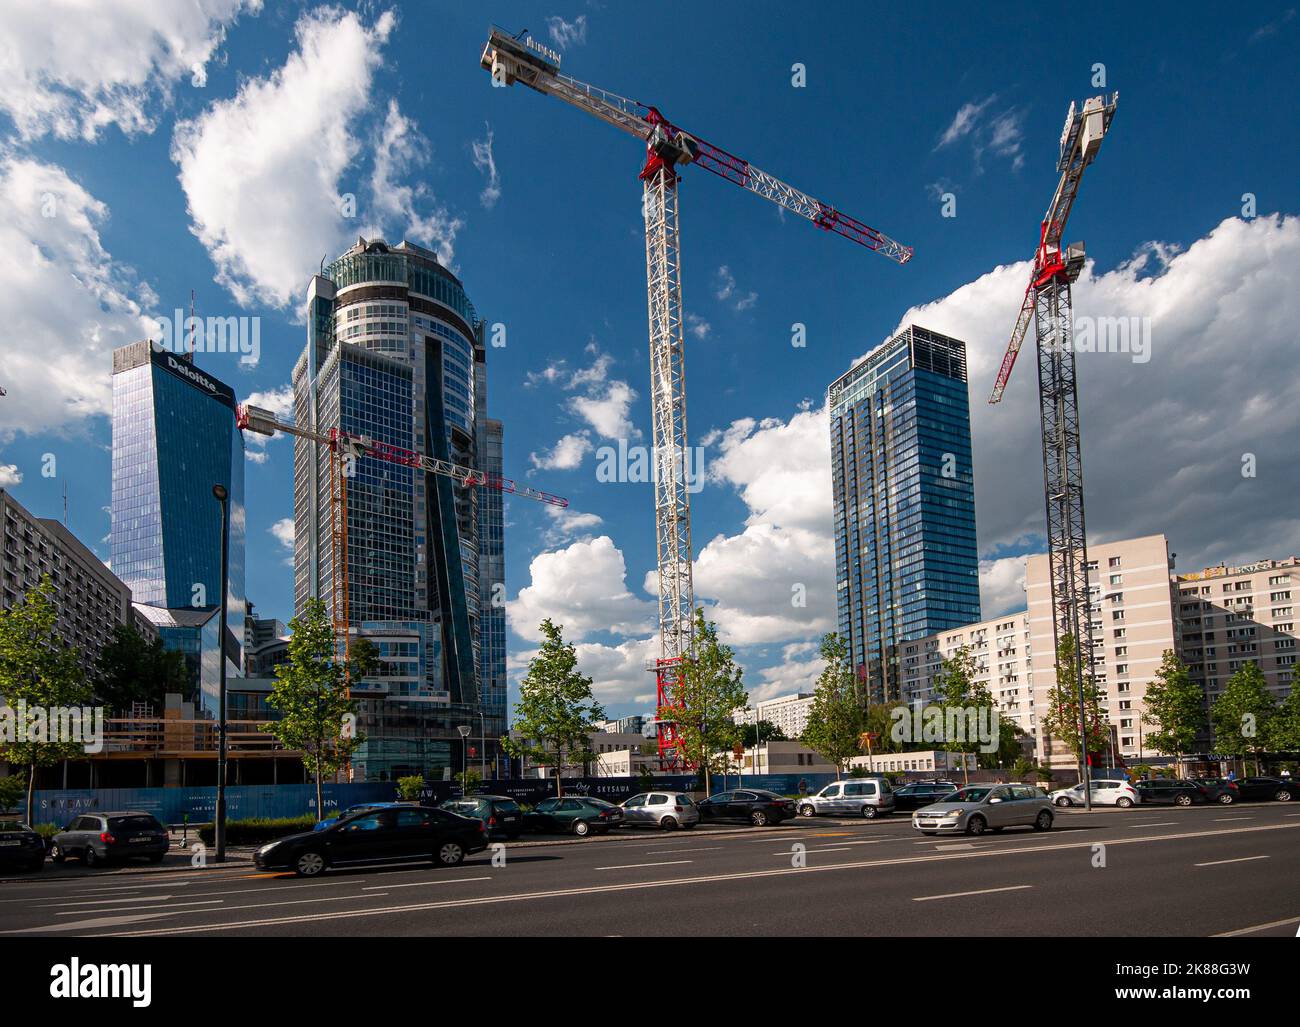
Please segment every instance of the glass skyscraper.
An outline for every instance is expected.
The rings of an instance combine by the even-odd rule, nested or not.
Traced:
[[[114,573],[131,588],[133,600],[158,629],[166,645],[185,653],[197,692],[192,696],[208,714],[216,715],[219,668],[217,625],[220,591],[221,508],[211,489],[218,483],[228,490],[229,526],[228,630],[223,649],[229,676],[238,675],[243,664],[240,639],[245,613],[245,521],[243,436],[234,423],[236,402],[233,390],[184,354],[172,353],[144,340],[113,351],[112,498],[111,563]]]
[[[912,325],[876,349],[829,387],[837,580],[837,630],[845,640],[865,698],[876,702],[902,699],[898,643],[981,620],[969,409],[964,342]]]
[[[349,628],[379,646],[381,672],[354,685],[364,740],[352,762],[359,779],[384,780],[410,774],[440,775],[460,768],[465,744],[493,751],[505,728],[504,610],[492,606],[493,584],[503,580],[501,495],[372,457],[361,457],[347,479],[347,583]],[[487,382],[483,325],[458,279],[426,248],[362,240],[313,278],[308,295],[308,342],[293,372],[295,420],[323,431],[333,428],[425,455],[500,473],[500,425],[486,418]],[[331,605],[334,588],[329,452],[311,443],[295,440],[295,602],[298,609],[313,595]],[[469,724],[472,741],[464,743],[456,728]],[[466,761],[492,763],[491,755],[477,753]]]

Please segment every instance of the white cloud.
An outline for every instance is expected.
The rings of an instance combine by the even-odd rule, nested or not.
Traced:
[[[291,385],[285,385],[269,391],[256,391],[248,395],[245,400],[246,405],[261,408],[273,414],[277,420],[288,423],[293,423],[293,391]],[[266,463],[269,455],[265,447],[269,441],[282,438],[282,433],[278,432],[271,436],[267,436],[254,432],[245,432],[244,437],[246,446],[245,455],[249,461],[259,464]]]
[[[355,13],[324,7],[302,15],[295,28],[297,46],[283,65],[265,77],[245,79],[235,97],[215,102],[195,118],[176,124],[171,151],[187,201],[193,231],[216,264],[217,280],[245,307],[259,301],[282,309],[298,298],[323,255],[336,255],[350,231],[343,219],[340,182],[360,149],[355,122],[370,105],[372,77],[396,18],[390,10],[368,27]],[[389,193],[376,199],[390,211],[403,209],[401,196]]]
[[[144,313],[156,300],[151,290],[139,283],[131,269],[116,263],[102,244],[98,230],[108,217],[108,209],[59,167],[0,152],[0,259],[0,276],[10,290],[5,309],[5,341],[0,347],[0,382],[9,392],[0,403],[0,438],[19,430],[34,434],[68,426],[87,416],[111,414],[111,349],[149,337],[157,324]]]
[[[529,459],[535,468],[545,470],[572,470],[580,466],[585,455],[591,451],[593,446],[588,433],[584,431],[563,436],[547,454],[530,453]]]
[[[655,612],[655,603],[634,596],[627,588],[624,556],[607,535],[589,540],[576,542],[563,549],[539,554],[529,563],[530,582],[507,606],[507,618],[513,632],[522,639],[536,641],[540,640],[539,623],[546,617],[563,626],[566,640],[581,641],[593,634],[606,632],[623,636],[642,633],[650,629]]]
[[[697,597],[716,601],[710,612],[726,642],[739,646],[814,637],[835,628],[835,575],[828,420],[824,409],[799,411],[787,421],[742,419],[703,438],[706,453],[715,447],[721,452],[710,459],[709,481],[734,485],[748,509],[744,532],[730,536],[718,534],[701,549],[693,566]]]
[[[981,560],[979,564],[979,574],[981,598],[981,615],[983,619],[992,619],[1027,607],[1025,588],[1026,559],[1023,555],[989,560]]]
[[[655,675],[645,668],[659,656],[657,638],[626,640],[616,646],[592,642],[581,642],[574,645],[578,671],[592,678],[594,697],[608,709],[611,705],[635,703],[652,709],[657,698]],[[529,660],[537,655],[538,649],[512,653],[508,660],[508,675],[517,682],[526,673]]]
[[[752,291],[742,294],[737,291],[737,285],[735,277],[727,265],[722,265],[717,272],[717,284],[715,288],[715,295],[718,300],[731,303],[736,311],[743,311],[752,308],[756,303],[758,298],[757,293]]]
[[[711,326],[709,322],[703,318],[695,314],[687,313],[685,318],[687,331],[696,338],[702,340],[706,339],[711,334]]]
[[[561,49],[566,49],[574,45],[580,45],[586,43],[587,19],[585,15],[579,15],[571,23],[559,16],[547,17],[546,22],[551,40]]]
[[[472,157],[475,168],[486,176],[486,182],[480,194],[480,203],[487,209],[494,207],[501,195],[501,183],[493,152],[494,134],[490,125],[485,122],[485,139],[471,141]]]
[[[978,102],[963,104],[934,147],[936,151],[968,138],[971,145],[976,173],[982,170],[982,157],[987,151],[1011,161],[1013,169],[1018,170],[1025,162],[1022,150],[1023,128],[1023,111],[1016,108],[1008,108],[990,116],[985,114],[997,99],[997,95],[993,94]]]
[[[5,6],[5,42],[0,67],[0,108],[11,117],[25,140],[51,132],[58,138],[94,140],[102,129],[114,124],[127,134],[153,131],[157,122],[154,107],[169,104],[175,84],[184,77],[201,87],[206,81],[206,66],[224,40],[225,30],[242,11],[260,12],[263,0],[192,0],[186,3],[140,3],[135,0],[10,0]]]
[[[632,402],[637,398],[637,393],[625,381],[610,381],[607,386],[586,396],[573,397],[569,403],[570,410],[582,418],[602,437],[608,439],[640,438],[642,432],[632,424],[629,417]]]
[[[285,517],[276,521],[268,530],[285,549],[292,550],[295,542],[295,523],[292,517]]]
[[[1137,364],[1130,353],[1084,353],[1077,356],[1089,538],[1109,540],[1166,532],[1181,569],[1300,552],[1300,514],[1295,501],[1294,440],[1300,428],[1300,378],[1288,372],[1295,366],[1295,327],[1300,318],[1300,218],[1271,216],[1248,221],[1230,217],[1180,253],[1160,244],[1145,244],[1134,259],[1102,274],[1090,263],[1073,290],[1075,317],[1150,317],[1150,362]],[[1028,534],[1044,532],[1039,422],[1032,328],[1002,403],[992,407],[986,402],[1031,271],[1028,262],[996,268],[943,298],[910,310],[900,319],[963,339],[967,344],[980,552],[1005,551]],[[1253,478],[1242,475],[1244,455],[1253,453],[1258,471]]]
[[[445,207],[436,203],[426,183],[420,182],[413,186],[401,183],[398,179],[428,164],[430,145],[411,120],[402,114],[396,100],[390,98],[384,122],[375,139],[373,166],[370,185],[375,216],[364,235],[383,235],[383,225],[392,224],[403,236],[436,252],[441,263],[449,266],[453,257],[455,236],[464,225],[464,221],[451,215]]]
[[[19,484],[23,481],[23,474],[18,469],[17,464],[0,464],[0,487],[12,487]]]
[[[594,513],[577,511],[569,507],[547,506],[546,510],[554,525],[553,531],[558,539],[582,533],[600,526],[604,523],[603,518]]]
[[[784,695],[813,692],[818,678],[826,665],[819,655],[819,644],[813,640],[786,644],[781,651],[781,662],[757,671],[757,683],[753,679],[755,675],[747,674],[746,683],[749,693],[751,709],[758,702]]]

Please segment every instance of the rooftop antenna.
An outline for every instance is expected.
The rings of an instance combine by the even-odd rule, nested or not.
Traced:
[[[190,361],[193,362],[193,356],[195,349],[195,340],[194,335],[197,324],[195,317],[195,293],[192,288],[191,293],[190,324],[190,342],[189,349]]]

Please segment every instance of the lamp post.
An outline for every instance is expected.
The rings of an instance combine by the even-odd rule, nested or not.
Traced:
[[[218,749],[217,790],[214,832],[216,863],[223,863],[225,858],[227,735],[227,677],[224,647],[227,628],[228,560],[228,489],[220,483],[213,485],[212,494],[220,504],[222,521],[220,556],[220,603],[218,649],[219,677],[218,708]]]
[[[468,747],[467,742],[468,738],[472,731],[472,727],[467,724],[460,724],[457,729],[462,741],[462,795],[468,794],[467,781],[467,753]]]
[[[480,771],[482,780],[487,781],[486,768],[485,720],[484,713],[481,702],[478,714],[480,722]]]

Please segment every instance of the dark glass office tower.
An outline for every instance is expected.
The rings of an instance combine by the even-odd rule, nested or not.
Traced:
[[[350,629],[378,645],[382,672],[352,686],[361,703],[360,729],[366,736],[353,760],[354,773],[362,780],[389,780],[409,774],[439,775],[481,762],[491,768],[496,741],[505,733],[504,652],[496,669],[496,613],[485,614],[501,542],[500,496],[400,464],[363,456],[348,479],[347,570]],[[363,239],[314,277],[308,292],[308,343],[293,372],[295,421],[327,431],[333,427],[413,452],[491,471],[500,470],[500,435],[486,418],[486,355],[482,324],[460,281],[425,248]],[[330,603],[334,592],[329,455],[324,449],[298,439],[295,444],[295,601],[299,610],[311,595]],[[472,730],[467,743],[456,729],[463,724]],[[482,552],[485,535],[491,548],[487,562]]]
[[[228,633],[224,645],[228,676],[238,675],[242,666],[241,632],[245,610],[244,440],[235,423],[235,395],[232,389],[186,355],[173,353],[143,341],[113,351],[113,418],[111,563],[114,573],[131,588],[133,600],[158,627],[166,645],[184,652],[192,671],[197,700],[203,709],[215,716],[219,671],[216,619],[220,594],[221,507],[211,492],[216,483],[228,489],[229,525]]]
[[[831,385],[829,393],[837,573],[838,631],[847,643],[865,698],[877,702],[901,697],[897,644],[980,620],[980,607],[970,427],[964,342],[910,325],[897,336],[876,349]]]

